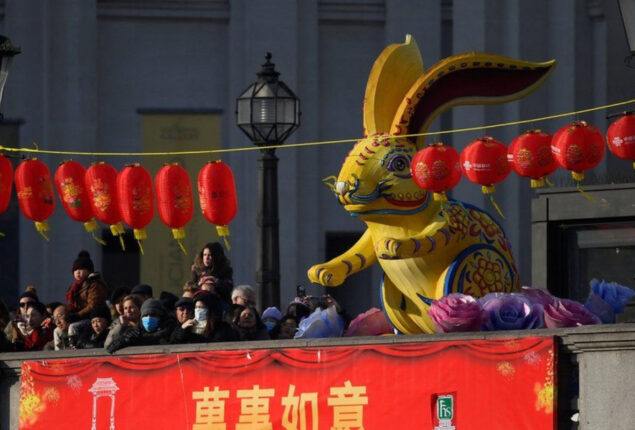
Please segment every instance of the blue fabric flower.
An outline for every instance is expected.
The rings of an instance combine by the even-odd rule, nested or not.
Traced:
[[[489,331],[500,330],[512,330],[535,329],[544,327],[543,313],[544,307],[538,303],[533,303],[526,297],[520,294],[490,293],[479,300],[487,314],[487,319],[484,324],[484,329]]]
[[[628,287],[619,284],[615,282],[598,281],[597,279],[592,279],[590,283],[591,288],[591,292],[595,294],[611,306],[616,314],[622,313],[627,302],[635,295],[635,291]]]
[[[324,310],[319,308],[306,318],[300,322],[295,338],[315,338],[338,337],[342,335],[344,327],[344,323],[334,306],[331,306]]]

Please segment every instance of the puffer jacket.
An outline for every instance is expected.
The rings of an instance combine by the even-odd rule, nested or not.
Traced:
[[[109,288],[99,273],[95,272],[90,274],[79,289],[75,294],[72,301],[68,306],[76,305],[69,308],[69,313],[68,317],[72,321],[87,319],[95,308],[100,305],[105,303],[110,292]]]

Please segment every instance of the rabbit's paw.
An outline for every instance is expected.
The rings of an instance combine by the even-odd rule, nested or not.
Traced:
[[[417,242],[412,239],[405,239],[405,240],[387,237],[382,239],[381,239],[375,243],[375,251],[378,258],[385,259],[401,259],[414,257],[417,250]]]
[[[338,286],[342,284],[346,278],[350,268],[344,264],[331,264],[325,263],[312,266],[308,271],[308,277],[311,282],[320,284],[324,286]]]

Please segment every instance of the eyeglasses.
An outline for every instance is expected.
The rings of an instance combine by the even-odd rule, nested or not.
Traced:
[[[27,302],[20,302],[19,305],[21,307],[27,307],[31,304],[32,304],[36,303],[33,301],[29,301]]]

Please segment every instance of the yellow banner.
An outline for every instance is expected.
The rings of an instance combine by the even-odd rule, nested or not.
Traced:
[[[180,296],[183,284],[191,278],[190,268],[197,253],[205,243],[217,240],[216,228],[206,220],[200,210],[197,186],[197,178],[200,170],[207,161],[220,158],[212,156],[175,156],[168,159],[161,157],[160,159],[150,158],[143,160],[143,164],[154,178],[159,169],[166,163],[178,162],[189,173],[195,202],[195,210],[191,221],[185,226],[186,236],[182,241],[189,255],[184,255],[173,236],[171,229],[162,223],[155,207],[155,218],[147,228],[148,241],[140,260],[140,281],[152,286],[156,297],[163,291],[169,291]],[[142,112],[142,152],[177,151],[185,149],[199,150],[220,149],[222,113],[154,112]]]

